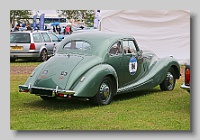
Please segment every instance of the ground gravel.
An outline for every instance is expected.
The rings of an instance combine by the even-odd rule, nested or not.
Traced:
[[[10,74],[31,74],[32,72],[36,66],[10,66]]]
[[[31,74],[35,67],[36,69],[36,66],[35,66],[10,66],[10,74]],[[184,67],[181,67],[180,72],[182,76],[183,78],[184,76]]]

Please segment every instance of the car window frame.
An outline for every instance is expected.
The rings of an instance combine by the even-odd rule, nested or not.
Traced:
[[[50,37],[52,42],[60,42],[60,40],[56,35],[52,33],[48,33]],[[57,40],[54,40],[55,37]]]
[[[41,35],[45,43],[46,42],[52,42],[52,40],[47,32],[41,32]],[[50,40],[45,40],[45,36],[44,35],[48,36],[48,39]]]
[[[34,43],[39,43],[44,42],[43,38],[39,32],[36,32],[32,33],[32,36]],[[40,41],[38,41],[34,40],[34,35],[36,35],[37,33],[38,37],[39,35]]]
[[[138,45],[135,39],[133,38],[124,38],[122,41],[123,44],[123,41],[133,41],[134,47],[135,45],[135,52],[127,53],[128,54],[134,53],[138,53],[140,50]],[[123,47],[125,46],[121,46]],[[125,48],[123,48],[123,49],[124,49]],[[124,54],[125,54],[125,53],[124,52]]]
[[[122,52],[122,43],[121,43],[121,40],[115,41],[114,43],[112,43],[112,45],[110,45],[110,47],[108,48],[108,54],[110,57],[113,57],[113,56],[119,56],[122,55],[123,52]],[[117,47],[117,43],[119,43],[120,42],[120,52],[119,53],[114,53],[114,54],[113,53],[110,53],[111,49],[115,46]],[[116,45],[115,45],[116,44]]]

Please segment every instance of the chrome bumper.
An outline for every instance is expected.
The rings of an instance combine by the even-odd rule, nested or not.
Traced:
[[[186,91],[190,91],[190,86],[188,86],[184,84],[183,83],[180,87],[183,89],[188,90]]]
[[[30,88],[39,89],[37,90],[42,90],[46,91],[44,90],[52,91],[52,93],[58,95],[58,94],[71,95],[75,94],[75,91],[71,90],[62,90],[58,89],[58,87],[57,85],[55,89],[51,88],[36,87],[33,86],[32,88],[31,85],[30,83],[27,87],[27,85],[21,85],[17,86],[19,87],[19,92],[28,92],[32,89]]]

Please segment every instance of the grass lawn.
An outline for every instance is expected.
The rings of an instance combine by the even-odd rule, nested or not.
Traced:
[[[148,91],[143,91],[118,95],[114,98],[110,105],[97,107],[90,105],[88,101],[76,100],[59,100],[55,102],[46,102],[37,96],[25,93],[18,93],[18,85],[23,84],[30,74],[10,74],[10,129],[13,130],[190,130],[190,94],[180,88],[180,83],[182,85],[183,79],[178,80],[175,89],[169,92],[163,92],[157,87]],[[39,63],[28,63],[32,65]],[[13,63],[11,65],[17,65],[17,63]],[[23,66],[23,63],[18,64]]]

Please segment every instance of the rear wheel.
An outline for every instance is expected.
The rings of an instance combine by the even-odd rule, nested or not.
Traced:
[[[39,61],[43,62],[47,60],[48,58],[48,54],[46,49],[43,49],[40,55]]]
[[[13,62],[17,59],[14,58],[10,58],[10,62]]]
[[[167,73],[165,78],[161,84],[160,85],[161,90],[168,91],[170,91],[174,89],[176,81],[175,74],[175,72],[173,68],[170,68]]]
[[[117,90],[113,89],[116,87],[113,85],[113,81],[110,79],[112,78],[106,77],[105,76],[101,83],[99,87],[99,89],[97,93],[94,97],[90,98],[91,103],[95,105],[106,105],[110,104],[111,100],[112,101],[114,93]]]

